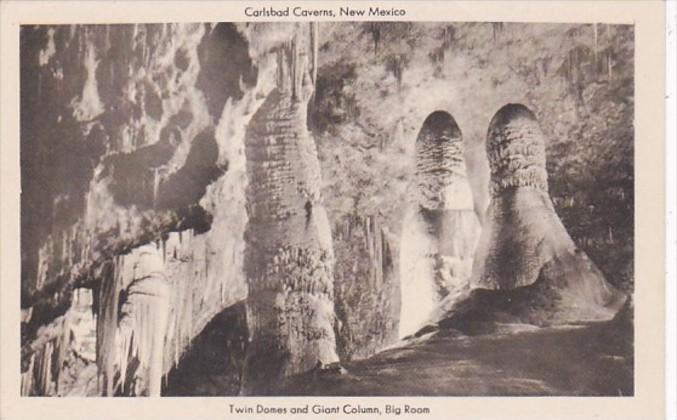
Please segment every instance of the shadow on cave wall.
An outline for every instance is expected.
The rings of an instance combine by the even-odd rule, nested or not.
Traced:
[[[197,202],[205,194],[207,186],[227,171],[227,165],[217,165],[218,147],[214,135],[214,130],[210,128],[199,134],[193,141],[184,166],[164,180],[157,179],[157,169],[168,162],[180,140],[181,133],[175,128],[166,128],[162,130],[160,141],[152,145],[138,149],[131,153],[111,156],[106,162],[107,168],[113,175],[111,190],[117,203],[124,206],[134,205],[141,209],[174,210],[186,207]]]
[[[136,82],[129,76],[146,69],[158,50],[157,45],[167,33],[162,24],[132,25],[22,26],[20,34],[21,96],[20,120],[21,209],[22,296],[34,295],[38,270],[38,252],[50,234],[62,231],[83,218],[87,193],[97,165],[104,159],[114,172],[112,191],[117,203],[124,206],[136,205],[141,209],[153,209],[153,196],[157,197],[156,210],[181,209],[196,203],[204,195],[207,185],[219,177],[228,167],[217,165],[218,148],[212,126],[194,138],[184,167],[163,181],[155,195],[153,187],[154,170],[170,161],[180,142],[190,140],[181,138],[182,131],[192,122],[194,111],[187,105],[169,120],[158,139],[144,139],[142,130],[132,140],[137,149],[129,153],[121,153],[125,127],[147,120],[160,122],[167,110],[162,107],[167,94],[165,88],[172,73],[151,70],[143,81]],[[198,46],[199,73],[196,87],[204,94],[208,110],[216,125],[227,99],[241,99],[245,88],[256,84],[257,70],[249,56],[247,41],[231,23],[206,24],[206,30]],[[72,100],[81,96],[88,77],[87,56],[90,42],[97,62],[95,72],[95,89],[102,106],[102,113],[92,120],[77,121]],[[191,65],[188,53],[179,49],[174,58],[174,67],[180,73]],[[134,98],[129,98],[125,89],[130,83],[137,83],[137,94]],[[54,43],[54,53],[45,60],[50,41]]]
[[[161,229],[179,230],[192,229],[197,233],[209,231],[213,217],[199,205],[208,185],[220,177],[228,168],[217,163],[219,152],[214,130],[226,101],[243,97],[245,89],[256,84],[257,70],[248,54],[248,42],[231,23],[208,24],[198,46],[198,64],[185,50],[177,49],[172,68],[150,66],[162,42],[175,35],[162,24],[118,25],[22,26],[20,32],[20,70],[21,258],[21,307],[30,308],[30,316],[21,323],[22,352],[26,352],[38,329],[66,311],[70,304],[70,290],[76,282],[81,287],[95,287],[99,279],[95,269],[106,261],[85,261],[92,266],[76,278],[71,273],[86,244],[68,237],[68,230],[84,218],[88,192],[97,166],[103,162],[106,174],[112,175],[110,190],[117,205],[148,210],[145,214],[147,229],[124,244],[116,234],[91,238],[98,248],[108,247],[103,258],[111,258],[110,252],[123,252],[135,244],[157,239],[158,227],[150,227],[156,216]],[[190,65],[200,65],[196,86],[203,94],[213,123],[192,139],[183,137],[199,111],[192,108],[202,102],[186,102],[176,114],[169,116],[163,102],[171,92],[166,88],[172,76],[188,70]],[[93,75],[96,94],[101,104],[101,113],[89,119],[75,113],[74,103],[81,99],[86,85]],[[190,142],[189,151],[182,167],[155,186],[156,171],[172,159],[180,144]],[[137,130],[132,139],[132,151],[122,153],[127,128],[164,120],[168,120],[157,139],[143,138],[144,130]],[[44,284],[37,286],[39,251],[51,239],[52,246]],[[88,54],[94,54],[96,70],[87,69]],[[135,84],[136,94],[132,99],[126,94],[130,84]],[[76,258],[61,259],[65,250]]]
[[[240,389],[241,377],[248,337],[245,302],[240,302],[226,309],[214,317],[194,340],[192,345],[178,365],[168,375],[162,392],[162,396],[217,396],[238,395]]]
[[[233,23],[220,23],[215,25],[208,25],[206,34],[198,48],[198,55],[201,65],[196,86],[205,94],[210,114],[216,119],[220,117],[224,106],[228,99],[241,99],[244,93],[241,88],[242,84],[249,87],[255,86],[258,74],[258,70],[253,64],[248,51],[248,42],[237,30]]]

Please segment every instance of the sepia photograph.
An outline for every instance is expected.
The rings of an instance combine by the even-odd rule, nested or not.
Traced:
[[[635,25],[599,23],[357,21],[249,22],[25,25],[20,25],[20,278],[3,280],[20,283],[20,396],[587,396],[630,397],[635,394],[634,287],[635,275]],[[372,408],[353,404],[354,415]]]

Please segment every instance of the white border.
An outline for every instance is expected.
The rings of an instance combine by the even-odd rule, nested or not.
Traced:
[[[677,291],[676,279],[677,269],[677,224],[676,220],[677,212],[677,95],[676,83],[677,73],[677,1],[666,1],[666,8],[666,276],[666,418],[672,420],[677,419],[677,365],[675,344],[677,343],[677,335],[676,331],[677,315],[676,305]]]
[[[635,396],[622,398],[594,397],[523,397],[518,399],[497,397],[443,398],[396,398],[398,402],[412,401],[432,408],[434,415],[415,418],[498,419],[553,418],[564,420],[586,418],[643,420],[665,418],[665,328],[665,266],[659,248],[665,245],[666,209],[675,217],[674,145],[667,143],[669,168],[668,205],[664,201],[664,141],[675,142],[674,122],[670,123],[670,135],[666,138],[665,125],[660,123],[666,103],[664,51],[661,44],[666,41],[664,17],[666,2],[640,0],[608,1],[525,1],[387,2],[372,0],[365,4],[409,7],[409,13],[404,20],[441,21],[599,22],[636,24],[636,144],[636,267],[646,281],[636,283]],[[17,277],[18,239],[18,184],[10,179],[14,172],[18,173],[17,127],[18,67],[18,33],[16,25],[23,22],[48,23],[114,23],[134,21],[155,22],[247,21],[242,12],[242,2],[228,1],[0,1],[1,86],[0,103],[0,149],[2,196],[0,203],[1,252],[0,256],[1,282],[0,374],[0,418],[5,419],[145,418],[170,419],[199,419],[236,418],[228,413],[227,404],[243,398],[164,397],[160,399],[48,398],[19,398],[16,368],[19,363],[18,344],[18,284],[9,280]],[[670,276],[675,274],[675,222],[672,218],[668,223],[667,263]],[[280,398],[281,406],[302,402],[327,403],[335,398]],[[668,356],[669,387],[668,398],[674,400],[674,352]],[[669,314],[668,347],[675,346],[674,316]],[[667,295],[673,312],[675,287],[669,277]],[[674,119],[674,87],[672,83],[672,101],[667,116]],[[346,400],[357,403],[373,399],[352,397]],[[247,397],[252,404],[269,399]],[[348,5],[351,0],[321,3]],[[669,0],[666,5],[674,16],[674,3]],[[670,65],[674,65],[674,52],[668,50]],[[247,4],[271,4],[252,0],[246,0]],[[668,401],[669,411],[674,414],[674,402]],[[353,420],[366,417],[352,416]]]

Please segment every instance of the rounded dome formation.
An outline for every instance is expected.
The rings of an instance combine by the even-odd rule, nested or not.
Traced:
[[[427,117],[422,126],[416,141],[416,182],[418,186],[420,205],[425,208],[432,209],[440,209],[445,207],[445,192],[454,182],[454,178],[463,178],[465,182],[466,175],[463,152],[462,133],[453,117],[449,113],[442,111],[435,111]]]
[[[534,114],[523,105],[509,104],[498,110],[490,124],[486,146],[491,173],[491,198],[474,261],[471,282],[476,289],[465,299],[457,302],[454,324],[467,326],[475,322],[525,323],[541,326],[570,324],[576,322],[608,321],[613,318],[625,302],[627,296],[606,282],[603,274],[581,249],[576,246],[556,212],[547,189],[544,136]]]
[[[506,189],[514,187],[533,187],[544,191],[548,191],[547,179],[544,135],[534,114],[525,106],[521,104],[507,104],[500,109],[491,120],[487,135],[486,149],[491,173],[490,188],[491,195],[495,195]]]
[[[400,252],[401,300],[399,327],[399,334],[402,338],[414,333],[423,326],[443,298],[453,292],[468,286],[476,244],[480,233],[480,225],[475,213],[472,191],[467,178],[463,149],[462,133],[453,117],[445,111],[436,111],[429,115],[423,123],[416,141],[416,170],[414,187],[416,191],[416,200],[407,210],[403,223]]]
[[[423,123],[417,139],[417,143],[429,140],[433,137],[438,137],[442,141],[446,138],[461,138],[462,134],[454,118],[447,112],[439,110],[432,113],[425,119]]]

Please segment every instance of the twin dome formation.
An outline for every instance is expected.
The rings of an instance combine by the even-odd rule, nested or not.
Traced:
[[[528,323],[541,326],[611,319],[625,302],[626,296],[606,282],[600,270],[573,242],[556,213],[548,193],[544,137],[538,122],[530,110],[521,104],[507,104],[496,113],[489,125],[486,148],[490,169],[490,201],[481,230],[473,208],[472,196],[465,169],[461,132],[452,116],[442,111],[433,112],[424,122],[416,142],[416,179],[417,200],[405,217],[401,247],[402,307],[400,319],[400,338],[415,333],[429,321],[441,322],[463,331],[470,331],[479,324],[494,322]],[[431,319],[431,313],[443,303],[448,309],[441,320]]]

